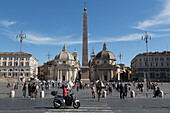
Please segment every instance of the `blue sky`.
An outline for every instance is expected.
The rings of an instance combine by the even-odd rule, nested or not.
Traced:
[[[153,40],[149,40],[149,51],[155,52],[156,51],[168,51],[170,48],[169,41],[170,43],[170,0],[28,0],[0,0],[0,52],[14,52],[19,51],[19,40],[16,39],[17,34],[21,32],[21,29],[27,35],[27,39],[23,41],[22,48],[23,52],[31,53],[33,56],[39,60],[39,65],[41,65],[48,60],[47,55],[49,52],[52,56],[50,60],[54,59],[55,56],[62,51],[63,45],[66,44],[68,52],[73,53],[75,47],[79,55],[80,63],[82,59],[82,42],[83,20],[83,16],[84,2],[87,2],[88,33],[89,43],[89,59],[93,47],[96,54],[101,51],[103,47],[103,43],[106,42],[109,50],[114,53],[117,59],[117,63],[121,62],[118,57],[119,53],[123,54],[122,61],[126,66],[130,66],[130,61],[139,53],[146,52],[145,43],[141,38],[145,33],[146,30]]]

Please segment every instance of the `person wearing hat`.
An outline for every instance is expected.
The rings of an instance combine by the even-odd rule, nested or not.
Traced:
[[[68,97],[69,103],[70,105],[71,103],[71,96],[67,94],[71,94],[68,90],[67,92],[68,84],[69,83],[66,83],[64,88],[63,89],[63,98],[67,99]]]

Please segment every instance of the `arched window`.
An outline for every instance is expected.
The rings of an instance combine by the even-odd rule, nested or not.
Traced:
[[[20,76],[23,76],[23,73],[20,73]]]
[[[8,76],[11,76],[11,73],[8,73]]]

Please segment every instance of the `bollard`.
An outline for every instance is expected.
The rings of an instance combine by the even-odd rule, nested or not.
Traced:
[[[131,98],[133,98],[135,97],[135,92],[133,90],[130,92]]]
[[[11,98],[15,98],[15,91],[13,90],[11,90],[10,95]]]
[[[160,92],[159,97],[164,97],[164,93],[161,89]]]
[[[40,98],[44,98],[44,91],[41,91],[40,94]]]
[[[103,91],[103,93],[102,97],[105,98],[106,98],[106,91]]]

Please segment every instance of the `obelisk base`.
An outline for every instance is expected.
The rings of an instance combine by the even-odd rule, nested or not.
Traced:
[[[89,73],[89,66],[83,66],[81,69],[81,78],[82,84],[90,84]]]

